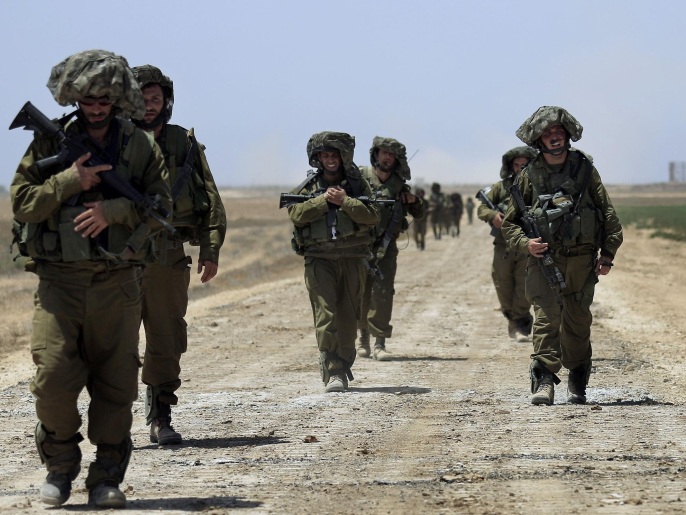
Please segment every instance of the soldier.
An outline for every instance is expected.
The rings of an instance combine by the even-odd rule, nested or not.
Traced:
[[[520,226],[521,210],[514,201],[510,202],[502,227],[503,234],[513,251],[530,253],[525,287],[527,297],[534,307],[533,350],[530,372],[532,389],[532,404],[552,405],[554,401],[554,384],[560,381],[556,374],[563,366],[568,369],[568,402],[582,404],[586,402],[586,388],[591,370],[592,348],[590,338],[592,318],[590,307],[599,276],[610,273],[616,253],[622,242],[622,228],[609,196],[589,155],[570,147],[570,141],[579,141],[583,128],[575,118],[564,109],[556,106],[545,106],[540,108],[520,126],[516,134],[523,142],[540,151],[539,155],[518,175],[515,185],[521,193],[525,206],[532,206],[536,224],[542,237],[529,238]],[[558,292],[550,288],[539,261],[547,251],[552,257],[557,278],[563,278],[564,287]]]
[[[171,406],[179,402],[175,392],[180,386],[180,358],[187,348],[187,324],[184,318],[187,308],[191,258],[185,254],[184,242],[200,247],[197,269],[202,284],[209,281],[217,274],[220,249],[224,240],[226,229],[226,213],[204,153],[204,147],[195,140],[194,131],[169,123],[174,101],[173,82],[156,67],[146,65],[132,68],[142,90],[146,108],[144,117],[133,122],[139,127],[153,134],[162,151],[169,173],[174,210],[173,226],[176,230],[174,236],[164,231],[155,240],[156,261],[145,268],[143,276],[143,299],[142,320],[145,328],[146,344],[141,380],[147,385],[146,398],[146,421],[150,428],[150,441],[161,445],[181,443],[182,437],[171,425]]]
[[[457,192],[455,192],[450,195],[451,207],[451,225],[452,229],[451,234],[452,237],[458,237],[460,234],[460,224],[462,215],[464,211],[464,207],[461,194]]]
[[[431,194],[429,198],[429,205],[428,212],[430,215],[430,219],[433,232],[435,239],[441,239],[442,226],[443,222],[443,212],[445,200],[444,199],[445,195],[441,191],[440,183],[434,182],[431,187]]]
[[[475,205],[474,200],[470,197],[468,197],[465,206],[467,212],[468,220],[468,224],[472,225],[473,221],[473,213]]]
[[[380,208],[373,203],[365,204],[355,197],[371,196],[371,188],[353,161],[355,139],[348,134],[337,132],[321,132],[313,135],[307,143],[307,153],[310,165],[316,168],[292,193],[314,195],[309,200],[288,207],[289,216],[294,225],[294,249],[305,257],[305,282],[310,297],[318,346],[320,353],[319,361],[326,392],[342,392],[348,388],[348,379],[353,380],[351,369],[355,359],[356,324],[359,315],[366,271],[363,260],[370,255],[371,229],[380,221]]]
[[[503,155],[500,176],[502,180],[492,185],[486,196],[495,209],[491,208],[484,202],[477,209],[478,218],[490,224],[492,228],[494,251],[492,266],[492,278],[503,315],[508,321],[508,336],[520,342],[528,341],[533,320],[530,313],[530,304],[525,295],[525,280],[528,253],[522,253],[508,249],[504,238],[500,230],[509,199],[509,189],[517,175],[538,153],[532,148],[524,145],[510,150]]]
[[[411,179],[410,169],[407,161],[406,147],[395,139],[376,136],[369,153],[372,167],[362,167],[362,175],[370,185],[376,197],[396,200],[395,205],[382,207],[380,223],[375,227],[372,245],[372,253],[379,272],[377,278],[372,274],[367,275],[360,319],[358,323],[360,334],[357,355],[363,357],[370,357],[370,336],[376,337],[373,355],[375,360],[384,361],[392,359],[385,347],[385,340],[391,337],[393,327],[390,323],[393,305],[394,283],[397,267],[398,248],[396,242],[397,237],[409,227],[406,217],[409,213],[416,219],[423,219],[426,208],[423,201],[412,193],[406,182]]]
[[[118,487],[124,477],[131,454],[132,405],[137,396],[138,352],[138,331],[141,309],[140,268],[151,256],[150,233],[159,229],[159,224],[146,216],[148,212],[115,190],[102,178],[104,173],[115,174],[147,195],[158,195],[163,209],[171,210],[170,191],[163,156],[151,137],[122,117],[142,116],[145,107],[140,89],[125,59],[103,50],[89,50],[72,55],[53,68],[47,87],[61,106],[77,104],[77,111],[59,120],[66,134],[92,150],[66,166],[40,167],[38,161],[59,152],[58,141],[52,136],[36,136],[22,160],[10,188],[15,219],[27,224],[28,269],[38,275],[31,349],[37,369],[30,388],[35,397],[38,420],[36,438],[38,452],[49,473],[39,495],[43,503],[60,506],[69,499],[72,483],[80,471],[81,453],[79,446],[81,418],[76,400],[85,386],[90,396],[88,411],[88,437],[96,447],[95,461],[90,464],[86,481],[90,504],[106,508],[122,508],[127,500]],[[91,165],[90,156],[99,156],[107,164]]]
[[[414,219],[412,223],[414,227],[414,238],[416,245],[419,250],[425,250],[425,238],[427,227],[427,217],[423,216],[422,218]],[[421,200],[424,205],[426,205],[425,196],[426,193],[424,189],[418,187],[415,191],[416,196]]]

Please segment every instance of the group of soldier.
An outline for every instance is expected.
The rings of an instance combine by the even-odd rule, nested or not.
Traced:
[[[192,130],[170,124],[174,99],[173,81],[152,65],[130,68],[125,58],[100,49],[73,54],[53,68],[47,86],[60,106],[75,105],[77,110],[52,123],[28,104],[11,127],[23,124],[37,131],[10,185],[17,243],[26,259],[26,270],[38,275],[31,346],[36,372],[30,386],[36,400],[36,446],[49,474],[40,490],[41,501],[50,505],[65,504],[81,467],[79,396],[85,387],[89,393],[88,436],[97,449],[86,478],[90,504],[103,508],[124,508],[127,499],[120,489],[132,451],[132,407],[138,393],[138,332],[142,322],[147,337],[141,378],[146,387],[146,418],[152,443],[179,444],[183,438],[170,424],[180,382],[180,360],[187,347],[186,316],[191,265],[183,244],[199,245],[197,272],[205,283],[216,275],[226,228],[226,214],[204,153]],[[485,194],[477,216],[493,226],[494,246],[492,276],[510,337],[534,342],[530,371],[533,404],[553,404],[558,371],[568,368],[568,402],[584,404],[591,365],[591,304],[598,277],[609,273],[622,239],[622,228],[591,157],[569,145],[581,138],[582,126],[564,108],[544,106],[527,119],[515,133],[528,146],[511,149],[502,158],[501,179]],[[447,224],[433,214],[448,210],[454,236],[459,235],[459,220],[466,208],[470,221],[474,203],[454,193],[448,203],[435,182],[428,200],[422,188],[412,193],[406,147],[391,137],[375,137],[369,150],[370,166],[358,167],[353,160],[355,137],[341,132],[314,133],[306,145],[311,172],[290,194],[298,199],[287,207],[294,228],[292,246],[304,259],[304,277],[311,304],[324,391],[346,392],[356,357],[387,361],[393,358],[385,343],[390,339],[399,235],[408,229],[407,215],[425,232],[429,212],[436,240]],[[416,231],[417,247],[424,250],[423,232]]]
[[[81,468],[79,396],[85,387],[90,397],[88,412],[88,437],[96,447],[95,460],[90,464],[85,482],[89,493],[89,504],[102,508],[123,508],[127,500],[120,488],[132,451],[132,406],[138,395],[139,327],[144,324],[146,340],[142,379],[146,386],[146,418],[152,443],[179,444],[183,437],[171,427],[171,408],[177,404],[181,357],[187,346],[186,316],[191,259],[185,252],[184,243],[200,246],[197,272],[205,283],[217,275],[220,249],[226,232],[226,214],[203,150],[192,131],[169,123],[174,101],[173,82],[153,65],[131,68],[123,57],[98,49],[73,54],[53,68],[47,86],[61,106],[75,105],[78,109],[53,123],[28,103],[11,127],[23,125],[37,131],[17,170],[11,186],[11,198],[16,224],[15,240],[26,259],[25,267],[38,276],[31,346],[36,372],[31,384],[38,420],[35,435],[37,450],[49,473],[39,493],[44,504],[61,505],[69,499],[73,483]]]
[[[622,239],[622,226],[590,156],[570,146],[580,139],[583,126],[563,108],[545,105],[532,114],[515,133],[527,145],[511,149],[502,156],[501,180],[480,194],[483,203],[478,210],[478,217],[491,225],[494,238],[492,277],[503,316],[508,320],[508,336],[519,341],[533,340],[530,371],[532,404],[553,405],[555,384],[560,382],[557,374],[563,367],[569,370],[567,390],[568,402],[584,404],[591,367],[591,305],[598,277],[609,273]],[[429,199],[422,188],[412,195],[406,182],[411,178],[404,145],[391,138],[375,138],[370,149],[371,167],[358,168],[353,161],[354,137],[344,133],[324,132],[313,135],[307,145],[308,160],[315,169],[292,193],[302,194],[302,202],[289,206],[289,216],[294,225],[294,247],[305,259],[305,281],[312,307],[322,376],[326,392],[344,392],[353,376],[351,370],[355,357],[372,357],[381,361],[392,359],[385,346],[392,333],[391,319],[398,249],[395,240],[408,226],[404,216],[412,214],[416,229],[415,236],[418,248],[424,249],[422,216],[428,212],[436,239],[440,239],[445,224],[442,211],[459,212],[454,235],[459,235],[459,221],[463,208],[459,193],[447,203],[438,183],[433,183]],[[374,198],[394,200],[392,204],[374,202]],[[355,351],[355,328],[359,329],[359,343]]]

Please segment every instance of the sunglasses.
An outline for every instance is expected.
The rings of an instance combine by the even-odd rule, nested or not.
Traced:
[[[93,106],[96,104],[100,106],[108,106],[112,104],[112,101],[107,97],[85,97],[79,101],[80,104],[88,107]]]

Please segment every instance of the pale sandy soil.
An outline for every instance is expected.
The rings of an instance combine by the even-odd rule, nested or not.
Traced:
[[[490,275],[492,248],[488,228],[479,221],[464,226],[460,238],[429,239],[423,253],[401,239],[393,337],[387,344],[395,359],[388,363],[358,358],[349,393],[325,394],[319,376],[311,312],[302,277],[302,260],[290,252],[290,229],[285,212],[277,210],[278,191],[225,191],[231,227],[217,280],[204,287],[194,278],[189,315],[189,350],[183,360],[183,382],[173,423],[186,439],[182,446],[162,448],[149,443],[141,396],[134,406],[134,453],[124,486],[133,513],[464,513],[686,513],[686,368],[685,363],[686,245],[652,238],[629,227],[612,273],[600,281],[594,305],[594,366],[586,406],[566,404],[564,371],[554,407],[530,406],[528,371],[530,343],[515,343],[507,338],[505,321],[498,312]],[[0,512],[33,514],[46,511],[35,494],[45,475],[39,463],[32,436],[35,419],[29,385],[33,370],[27,344],[35,279],[21,276],[0,280],[0,291],[20,290],[20,294],[0,294],[0,305],[12,305],[11,318],[0,321],[8,336],[0,367]],[[82,474],[65,511],[88,512]],[[84,461],[91,459],[93,447],[84,443]]]

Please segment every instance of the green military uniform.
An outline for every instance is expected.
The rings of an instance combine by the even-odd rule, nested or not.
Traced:
[[[305,258],[304,278],[309,294],[313,315],[323,380],[326,385],[330,377],[345,375],[351,378],[350,369],[355,359],[355,341],[357,320],[360,316],[360,308],[366,271],[363,260],[369,256],[371,239],[370,231],[379,221],[379,207],[373,204],[367,205],[354,197],[371,196],[372,191],[368,183],[361,176],[359,170],[353,162],[354,138],[344,133],[324,132],[313,135],[307,146],[310,164],[318,168],[307,183],[292,192],[296,194],[310,194],[321,193],[331,186],[340,186],[346,190],[347,196],[340,207],[329,203],[321,194],[303,202],[288,207],[289,216],[294,225],[295,243]],[[325,182],[317,155],[323,149],[337,149],[340,153],[344,170],[339,181],[335,185]]]
[[[184,242],[200,246],[199,260],[218,263],[220,249],[224,241],[226,229],[226,214],[222,201],[205,157],[202,147],[196,147],[196,156],[192,161],[193,171],[174,202],[174,219],[172,224],[178,232],[172,236],[165,232],[156,238],[156,261],[145,268],[143,279],[143,321],[146,337],[146,345],[142,376],[143,382],[149,386],[151,400],[147,404],[152,408],[157,408],[157,400],[168,405],[177,405],[177,398],[174,393],[180,386],[180,359],[187,347],[187,324],[184,318],[187,309],[191,259],[184,251]],[[165,124],[157,141],[163,153],[170,176],[170,184],[175,185],[180,170],[185,162],[191,144],[187,130],[177,125]],[[149,424],[155,417],[155,409],[150,409],[147,418]]]
[[[492,266],[492,278],[502,313],[508,321],[508,332],[510,337],[524,340],[531,333],[532,318],[530,312],[530,304],[525,295],[525,282],[528,252],[524,253],[508,249],[505,239],[500,230],[492,226],[492,221],[499,212],[504,214],[509,203],[509,187],[513,184],[512,161],[518,157],[535,158],[536,151],[529,147],[516,147],[503,155],[503,163],[500,173],[502,180],[494,184],[485,195],[498,210],[491,209],[486,203],[482,203],[477,209],[478,218],[490,224],[492,228],[494,251]]]
[[[413,225],[414,238],[417,248],[421,250],[425,250],[425,239],[427,228],[427,224],[428,220],[426,216],[422,216],[421,218],[413,219],[412,225]],[[421,188],[416,188],[415,194],[421,199],[423,204],[426,206],[426,202],[424,199],[425,194],[425,190]]]
[[[133,69],[142,89],[151,84],[160,84],[165,92],[167,103],[161,117],[149,126],[140,120],[135,122],[147,131],[161,126],[157,142],[163,153],[174,198],[173,225],[177,232],[173,236],[165,231],[156,238],[156,260],[145,268],[143,276],[143,301],[142,320],[145,328],[146,344],[141,381],[148,385],[146,399],[146,420],[149,425],[156,419],[164,418],[163,425],[170,424],[170,406],[179,402],[175,393],[180,386],[180,358],[187,348],[187,324],[184,318],[187,310],[192,258],[185,253],[184,242],[199,246],[199,260],[218,264],[220,249],[224,241],[226,230],[226,213],[202,146],[195,139],[194,132],[169,122],[173,100],[173,82],[156,67],[145,65]]]
[[[375,137],[370,152],[373,167],[362,167],[362,175],[370,185],[376,197],[395,200],[395,205],[381,207],[381,221],[375,227],[373,233],[372,253],[380,275],[367,274],[360,318],[358,328],[376,338],[376,346],[384,348],[386,339],[392,336],[393,327],[390,323],[393,309],[394,287],[398,256],[397,237],[408,228],[407,214],[419,220],[425,216],[426,205],[418,196],[413,204],[402,204],[401,193],[410,193],[410,188],[405,182],[410,179],[410,169],[407,163],[405,146],[391,138]],[[396,159],[397,167],[383,183],[373,169],[376,164],[376,154],[380,148],[392,153]]]
[[[557,373],[563,366],[570,370],[570,402],[585,402],[585,388],[590,372],[592,350],[590,337],[592,318],[590,307],[598,279],[594,270],[598,256],[613,259],[622,241],[622,228],[609,196],[591,159],[582,152],[568,148],[565,162],[561,165],[548,165],[542,152],[518,175],[516,183],[527,206],[531,206],[544,241],[548,243],[555,265],[559,269],[566,286],[560,293],[561,305],[538,265],[537,258],[529,257],[525,288],[527,297],[534,307],[532,370],[532,393],[543,377]],[[563,125],[573,141],[580,139],[582,126],[562,108],[546,107],[540,109],[518,130],[517,135],[527,144],[535,143],[546,128],[555,125]],[[520,211],[512,201],[506,213],[502,231],[513,251],[528,253],[527,246],[529,239],[519,224]],[[556,198],[547,201],[539,196],[556,194]],[[572,390],[580,392],[576,396]]]
[[[464,212],[464,208],[462,199],[462,195],[456,192],[451,194],[450,195],[450,208],[451,220],[450,227],[452,227],[451,236],[456,237],[460,235],[460,228],[461,218]]]
[[[466,212],[467,210],[468,219],[468,223],[471,225],[473,222],[473,213],[475,204],[474,203],[471,197],[468,197],[465,206]]]
[[[85,386],[90,394],[88,413],[88,437],[97,448],[95,461],[90,466],[85,486],[92,492],[98,485],[118,485],[123,479],[131,452],[132,405],[137,396],[138,352],[138,330],[141,307],[140,268],[151,256],[150,233],[160,227],[130,200],[103,182],[84,192],[77,176],[66,163],[60,168],[39,169],[37,162],[59,152],[57,141],[52,137],[36,136],[22,159],[11,186],[11,199],[16,220],[26,223],[27,268],[39,276],[39,284],[35,299],[31,352],[37,368],[31,386],[39,421],[36,433],[38,451],[49,472],[48,479],[41,491],[43,502],[60,505],[69,497],[71,482],[80,471],[79,428],[82,422],[76,400]],[[80,113],[77,120],[67,122],[64,131],[71,139],[85,138],[83,144],[112,166],[115,173],[147,195],[158,195],[163,209],[171,210],[170,191],[162,154],[150,136],[122,118],[110,118],[104,149],[87,137],[86,124]],[[75,54],[54,68],[48,86],[58,102],[64,105],[76,102],[83,97],[109,95],[113,113],[134,113],[144,108],[142,96],[124,59],[103,50]],[[96,238],[83,238],[75,229],[74,216],[86,210],[84,203],[100,201],[108,227]],[[106,490],[98,506],[115,506]],[[127,85],[123,91],[116,89],[123,79]]]
[[[435,239],[441,239],[443,219],[443,213],[445,201],[445,195],[441,191],[441,186],[437,183],[433,183],[431,187],[431,193],[429,199],[429,205],[428,212],[430,216],[431,224]]]

